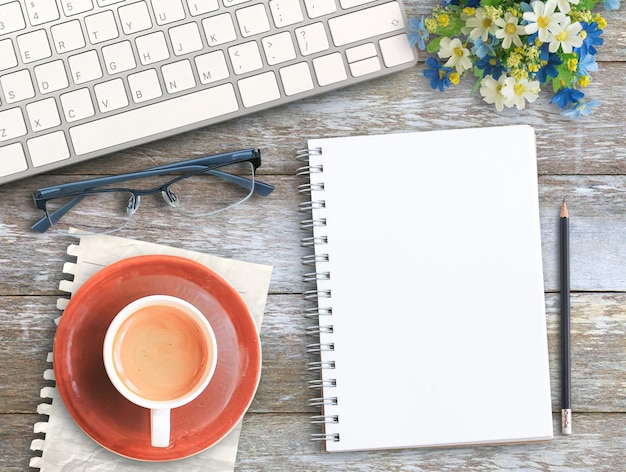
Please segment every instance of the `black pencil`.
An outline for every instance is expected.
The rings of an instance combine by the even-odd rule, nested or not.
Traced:
[[[569,258],[569,216],[566,204],[564,199],[562,206],[560,216],[560,265],[561,271],[560,275],[561,291],[561,352],[562,370],[561,374],[562,382],[562,408],[561,412],[562,424],[562,433],[569,435],[572,431],[571,404],[571,376],[570,353],[570,281]]]

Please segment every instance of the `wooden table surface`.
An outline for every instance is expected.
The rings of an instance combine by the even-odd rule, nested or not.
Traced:
[[[571,121],[559,115],[546,94],[526,110],[497,112],[477,95],[470,95],[471,79],[444,94],[432,90],[422,75],[424,64],[395,75],[225,123],[0,187],[0,471],[27,471],[34,423],[46,419],[36,413],[40,390],[46,383],[42,377],[55,332],[56,305],[69,238],[51,232],[41,235],[30,231],[30,225],[41,216],[32,204],[31,193],[35,188],[105,174],[115,174],[201,155],[259,146],[264,156],[259,178],[277,187],[267,198],[254,198],[239,207],[202,222],[162,217],[157,206],[146,201],[130,226],[117,235],[275,266],[262,330],[263,360],[262,380],[252,406],[245,417],[236,467],[238,471],[280,470],[465,471],[517,470],[534,471],[618,471],[626,469],[626,152],[625,148],[626,102],[626,16],[622,12],[602,13],[608,22],[598,56],[600,67],[586,93],[603,103],[590,117]],[[306,344],[312,342],[304,333],[310,322],[303,317],[302,256],[299,203],[296,151],[305,146],[307,138],[501,125],[508,124],[531,124],[537,132],[540,201],[555,439],[545,444],[328,454],[308,437],[319,429],[308,421],[317,411],[309,406]],[[562,198],[566,197],[571,219],[573,436],[560,435],[558,216]],[[410,15],[428,14],[435,2],[411,0],[406,6]],[[506,160],[508,149],[489,149],[487,142],[484,152],[497,152]],[[393,155],[380,165],[394,166]]]

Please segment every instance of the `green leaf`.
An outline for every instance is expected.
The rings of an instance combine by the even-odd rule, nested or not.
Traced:
[[[442,38],[443,37],[437,37],[429,42],[427,46],[427,51],[432,54],[436,53],[440,48],[440,42]]]

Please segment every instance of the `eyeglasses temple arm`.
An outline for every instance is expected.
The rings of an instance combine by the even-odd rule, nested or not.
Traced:
[[[125,181],[159,175],[167,171],[182,170],[200,170],[204,167],[219,166],[231,163],[255,159],[260,159],[260,151],[253,149],[244,150],[192,159],[174,164],[159,166],[141,171],[118,175],[97,178],[38,189],[35,193],[35,198],[50,198],[81,191],[104,185],[112,184]]]
[[[51,214],[44,216],[33,225],[32,224],[31,229],[40,233],[43,233],[51,227],[51,225],[57,221],[64,215],[73,207],[83,199],[85,195],[79,195],[71,200]]]
[[[250,190],[253,184],[254,186],[253,191],[258,194],[262,196],[267,196],[274,190],[273,186],[256,180],[252,180],[247,178],[217,170],[209,170],[207,173],[214,175],[221,178],[226,181],[233,183],[239,186]]]

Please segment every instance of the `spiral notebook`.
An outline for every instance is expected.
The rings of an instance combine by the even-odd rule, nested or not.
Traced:
[[[308,140],[308,150],[300,153],[309,163],[298,172],[306,181],[299,190],[310,195],[301,208],[308,214],[302,225],[309,232],[302,243],[315,249],[302,261],[311,267],[304,277],[312,288],[304,294],[314,305],[306,314],[317,321],[310,331],[320,337],[308,346],[315,356],[308,369],[320,374],[309,385],[320,392],[310,402],[322,410],[312,421],[324,426],[313,438],[324,441],[327,451],[337,451],[530,442],[550,439],[553,435],[540,233],[535,136],[530,126],[499,127]]]

